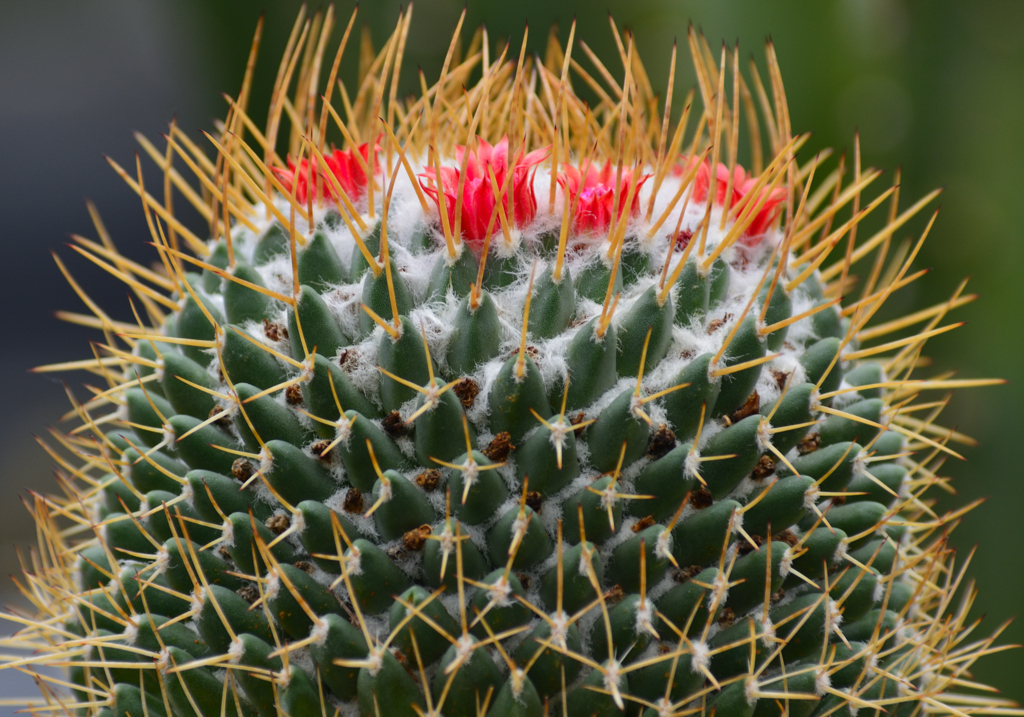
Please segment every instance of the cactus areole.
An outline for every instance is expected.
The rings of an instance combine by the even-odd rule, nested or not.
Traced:
[[[73,248],[129,285],[135,322],[115,321],[74,285],[92,313],[66,317],[104,332],[92,357],[39,369],[90,371],[90,393],[73,404],[79,425],[50,440],[63,494],[32,498],[40,543],[19,585],[31,601],[0,667],[37,672],[42,695],[26,703],[52,713],[98,716],[243,715],[433,717],[857,715],[862,709],[909,715],[1005,712],[1007,702],[973,691],[965,672],[992,639],[961,634],[970,600],[951,600],[960,573],[945,536],[962,511],[938,516],[929,492],[962,436],[935,423],[948,390],[998,383],[931,375],[921,355],[926,339],[955,327],[946,312],[972,299],[964,294],[899,320],[875,320],[888,298],[919,278],[911,263],[934,222],[933,193],[902,206],[898,178],[805,147],[806,135],[793,135],[774,49],[767,46],[767,76],[740,71],[738,49],[715,53],[698,33],[688,38],[699,84],[684,98],[655,94],[630,34],[618,34],[617,76],[573,38],[552,34],[542,58],[474,32],[463,48],[461,20],[439,76],[418,98],[396,96],[411,7],[379,52],[363,42],[358,85],[344,91],[337,83],[356,16],[335,45],[333,9],[296,20],[268,109],[247,104],[253,61],[222,125],[200,137],[173,126],[160,147],[142,138],[139,166],[113,167],[141,198],[154,252],[150,267],[120,257],[102,228]],[[193,209],[207,222],[205,234],[174,218]],[[875,234],[856,230],[868,215],[883,218]]]

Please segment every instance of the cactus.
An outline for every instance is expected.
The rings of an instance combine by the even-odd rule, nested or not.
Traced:
[[[739,74],[738,51],[723,50],[719,66],[702,36],[690,34],[703,111],[690,92],[680,119],[670,127],[671,82],[663,118],[631,37],[617,37],[626,69],[621,83],[601,66],[589,74],[552,35],[544,60],[493,54],[483,29],[459,56],[458,27],[438,82],[418,99],[395,99],[411,8],[378,55],[366,54],[358,91],[340,99],[335,80],[352,22],[334,55],[325,51],[334,11],[297,20],[263,130],[249,117],[249,75],[207,152],[173,125],[164,150],[139,139],[164,176],[162,183],[111,163],[142,201],[158,263],[148,268],[119,255],[99,225],[100,242],[77,238],[76,250],[129,285],[137,323],[114,320],[75,286],[94,314],[66,317],[105,332],[93,358],[41,369],[88,369],[105,383],[73,408],[80,426],[55,438],[63,497],[33,496],[40,541],[21,586],[37,612],[21,617],[12,646],[41,650],[41,658],[0,657],[0,668],[62,666],[66,676],[38,673],[45,701],[81,715],[358,715],[470,717],[717,714],[721,717],[854,714],[862,709],[953,714],[1007,706],[1000,699],[966,694],[965,669],[992,646],[990,637],[964,643],[966,605],[950,601],[960,581],[946,533],[963,511],[937,516],[926,493],[961,435],[938,427],[929,392],[996,383],[927,376],[923,342],[949,329],[947,311],[972,299],[959,288],[950,301],[885,324],[872,321],[891,295],[921,276],[909,270],[920,243],[896,251],[894,237],[938,192],[900,209],[898,176],[879,192],[881,172],[801,153],[808,136],[792,134],[774,50],[768,45],[769,82]],[[194,234],[153,187],[175,188],[208,221],[209,240]],[[855,237],[859,221],[874,213],[889,217],[874,235]],[[737,161],[739,124],[747,122],[750,174]]]

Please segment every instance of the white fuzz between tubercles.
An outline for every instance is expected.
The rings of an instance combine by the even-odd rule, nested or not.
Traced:
[[[510,681],[513,698],[517,701],[521,702],[520,699],[525,686],[526,672],[518,667],[512,669],[510,676]]]
[[[450,527],[450,523],[446,522],[444,529],[441,533],[438,534],[439,543],[443,554],[450,555],[455,549],[455,536]]]
[[[868,465],[866,461],[867,456],[865,450],[860,450],[854,458],[852,468],[854,476],[861,475],[868,472]]]
[[[582,544],[581,558],[579,562],[577,570],[579,575],[583,577],[588,577],[589,575],[588,566],[596,553],[596,549],[592,549],[588,548],[587,544]]]
[[[740,507],[734,509],[732,517],[731,526],[732,533],[737,534],[739,533],[743,526],[744,515]]]
[[[811,393],[809,401],[809,409],[811,413],[821,413],[822,404],[819,391],[815,389]]]
[[[363,571],[361,565],[361,554],[358,548],[354,544],[350,549],[347,555],[344,556],[344,564],[347,570],[350,575],[361,575]]]
[[[726,564],[735,559],[739,557],[739,548],[741,541],[735,541],[727,547],[725,553],[725,560]]]
[[[303,513],[299,510],[296,510],[290,517],[291,523],[291,527],[297,535],[302,535],[306,528],[306,526]]]
[[[702,641],[692,641],[691,669],[694,673],[698,673],[702,674],[709,669],[710,657],[710,649],[706,642]]]
[[[271,569],[268,574],[269,575],[264,592],[265,600],[269,602],[277,596],[281,586],[281,580],[275,569]]]
[[[761,453],[768,453],[772,444],[772,425],[765,419],[761,419],[758,428],[755,438],[756,443]]]
[[[259,457],[260,462],[259,471],[264,474],[268,474],[273,468],[273,457],[268,448],[265,447],[260,450]]]
[[[843,562],[847,556],[849,548],[849,544],[847,540],[843,538],[840,542],[834,554],[832,562],[836,564]]]
[[[205,598],[205,588],[199,586],[192,592],[190,602],[190,611],[193,616],[197,616],[201,612]]]
[[[158,671],[163,676],[172,666],[169,650],[167,647],[161,650],[155,663]]]
[[[771,619],[767,615],[763,615],[759,621],[763,632],[761,638],[762,644],[767,648],[772,648],[775,644],[776,632],[775,627]]]
[[[684,462],[683,478],[694,478],[699,474],[700,464],[700,452],[697,447],[693,447],[687,455]]]
[[[570,624],[569,617],[563,610],[551,617],[550,633],[551,631],[550,639],[551,643],[562,649],[567,649],[567,642],[568,628]]]
[[[366,669],[371,676],[376,676],[379,672],[383,665],[383,650],[387,648],[378,648],[371,649],[367,662]]]
[[[622,679],[622,675],[620,671],[621,666],[617,660],[611,659],[608,663],[603,678],[603,682],[606,690],[613,693],[618,690]]]
[[[477,643],[469,634],[460,636],[455,644],[456,652],[453,663],[462,664],[471,657],[475,648]]]
[[[488,586],[487,591],[489,596],[489,600],[497,607],[506,607],[512,604],[510,596],[513,592],[510,584],[503,574],[494,584]]]
[[[872,599],[875,604],[880,603],[883,599],[886,592],[886,585],[883,581],[878,581],[875,585],[873,592]]]
[[[780,577],[784,579],[788,577],[790,573],[794,559],[794,555],[791,548],[787,547],[783,554],[782,561],[781,559],[779,570]]]
[[[273,674],[274,681],[280,689],[288,687],[292,678],[292,671],[293,667],[290,665],[282,670]]]
[[[722,605],[727,601],[729,585],[728,577],[720,571],[716,576],[712,584],[712,589],[707,598],[707,602],[709,610],[716,605]]]
[[[229,548],[234,546],[235,542],[233,531],[233,523],[230,521],[225,521],[222,530],[221,543],[224,547]]]
[[[502,240],[492,244],[494,255],[500,259],[507,259],[517,255],[523,241],[523,232],[514,226],[509,233],[509,241]]]
[[[924,664],[919,669],[918,685],[922,691],[929,691],[935,688],[939,680],[937,675],[931,664]]]
[[[136,624],[132,622],[128,622],[123,631],[123,638],[125,643],[129,645],[134,645],[138,637],[138,628]]]
[[[657,630],[654,629],[654,607],[646,597],[637,606],[637,618],[633,625],[633,631],[638,635],[648,635],[657,636]]]
[[[335,438],[340,443],[347,446],[351,435],[351,424],[348,418],[343,414],[334,422],[335,432]]]
[[[815,685],[814,690],[816,695],[820,696],[824,696],[828,691],[831,686],[831,680],[826,668],[819,667],[815,672]]]
[[[156,557],[154,562],[155,568],[155,572],[159,575],[165,574],[167,569],[169,566],[170,557],[168,551],[162,547],[157,550]]]
[[[745,682],[744,689],[745,697],[748,705],[753,706],[757,702],[760,689],[760,685],[755,677],[748,677]]]
[[[656,557],[665,560],[669,560],[673,543],[672,532],[666,529],[659,534],[655,545],[655,549],[654,553]]]
[[[909,500],[912,496],[913,492],[909,481],[905,475],[900,481],[896,492],[898,497],[902,500]]]
[[[843,620],[843,615],[836,601],[827,598],[826,613],[826,630],[826,634],[830,634],[834,633],[839,634],[841,625]]]
[[[529,520],[524,510],[519,512],[511,527],[511,535],[514,542],[517,537],[521,540],[524,536],[529,525]]]
[[[218,399],[216,403],[215,410],[224,413],[224,419],[233,418],[238,412],[242,401],[236,392],[231,392],[232,398],[229,400]]]
[[[630,413],[632,417],[639,420],[643,420],[641,414],[643,403],[640,396],[634,395],[630,401]]]
[[[322,619],[317,619],[312,628],[309,635],[315,645],[320,646],[324,645],[328,636],[329,630],[328,623]]]
[[[671,717],[674,715],[678,714],[672,703],[666,698],[662,697],[654,703],[654,706],[657,711],[657,717]]]
[[[172,427],[168,424],[163,424],[161,428],[161,439],[160,443],[164,445],[173,445],[176,439],[176,435]]]
[[[300,375],[303,383],[311,381],[314,375],[315,365],[315,354],[312,354],[301,363]]]
[[[573,431],[574,427],[560,415],[555,421],[550,422],[550,431],[549,440],[553,447],[557,449],[564,448],[567,436]]]
[[[912,638],[914,634],[913,628],[910,626],[908,621],[903,617],[897,617],[894,627],[894,632],[900,640],[908,640]]]
[[[425,412],[432,412],[439,404],[442,393],[443,386],[438,384],[436,381],[431,381],[425,388],[422,394],[423,398],[423,405]]]
[[[816,484],[812,484],[805,492],[803,502],[804,508],[808,511],[814,512],[813,511],[820,497],[820,492]]]
[[[479,468],[470,453],[461,468],[464,490],[468,487],[473,487],[479,476]]]
[[[600,502],[601,507],[606,510],[615,506],[618,499],[617,494],[617,487],[615,482],[611,482],[602,492]]]
[[[242,640],[237,636],[231,643],[227,652],[229,658],[229,662],[236,665],[239,664],[244,652],[244,646]]]
[[[858,705],[851,700],[847,700],[846,705],[849,710],[851,717],[856,717],[860,709],[859,705]],[[852,688],[846,688],[838,691],[853,698],[854,694]]]

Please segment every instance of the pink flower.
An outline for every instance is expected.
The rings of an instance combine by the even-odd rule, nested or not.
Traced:
[[[495,198],[488,168],[492,170],[499,189],[504,185],[508,171],[508,137],[504,137],[494,146],[479,138],[476,151],[470,152],[466,165],[461,212],[461,237],[477,252],[484,241],[495,205]],[[524,228],[532,222],[536,214],[537,206],[533,186],[533,178],[537,165],[548,157],[548,147],[521,156],[517,153],[513,158],[510,183],[505,206],[512,203],[514,216],[509,218],[515,227]],[[450,228],[454,231],[456,207],[460,181],[460,169],[466,150],[464,146],[456,146],[456,157],[460,167],[441,167],[440,189],[443,193]],[[427,168],[419,177],[436,180],[432,184],[421,179],[421,186],[441,210],[436,174],[433,168]],[[497,218],[492,227],[492,233],[500,228]]]
[[[333,149],[331,153],[324,156],[324,160],[338,184],[344,191],[352,202],[356,202],[367,192],[367,177],[353,149],[343,150]],[[303,159],[297,168],[294,160],[290,156],[287,160],[288,169],[276,167],[272,169],[288,193],[293,191],[293,182],[297,182],[294,190],[297,203],[306,204],[309,195],[310,163],[309,159]],[[334,183],[325,178],[321,164],[317,161],[313,163],[312,181],[314,196],[321,196],[336,203],[341,199],[334,194]],[[369,142],[358,146],[358,151],[367,167],[369,167]],[[379,173],[380,165],[376,162],[375,173]],[[375,151],[379,153],[380,147],[375,144]]]
[[[567,202],[577,204],[574,220],[574,228],[576,232],[598,234],[607,232],[612,222],[613,207],[615,202],[616,176],[617,170],[610,160],[599,170],[587,165],[585,178],[579,169],[567,164],[563,165],[566,172],[559,174],[558,181],[565,193]],[[651,175],[644,175],[635,180],[632,170],[624,169],[621,176],[621,188],[619,194],[618,218],[622,219],[629,191],[635,181],[636,187],[630,210],[630,216],[636,215],[639,209],[639,189]]]
[[[757,244],[757,240],[773,224],[782,209],[781,205],[786,198],[786,189],[776,187],[768,196],[745,231],[742,242],[750,246]],[[748,176],[743,168],[737,164],[733,172],[733,187],[730,205],[731,209],[755,188],[757,182],[756,178]],[[698,169],[693,181],[694,191],[691,202],[700,203],[706,201],[710,185],[710,164],[705,161]],[[719,163],[716,174],[716,191],[714,203],[721,206],[725,203],[728,190],[729,174],[727,165]],[[685,174],[693,167],[694,157],[682,157],[683,164],[676,167],[674,173],[677,177]],[[752,197],[747,201],[756,206],[764,197],[768,187],[762,187],[756,197]]]

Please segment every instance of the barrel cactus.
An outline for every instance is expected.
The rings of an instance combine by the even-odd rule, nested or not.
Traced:
[[[155,253],[151,267],[121,257],[98,221],[98,240],[77,238],[73,249],[129,285],[135,322],[115,321],[64,272],[92,313],[64,316],[103,332],[92,357],[40,370],[89,370],[99,382],[69,415],[79,424],[51,440],[62,495],[32,495],[40,542],[19,583],[35,612],[9,616],[21,626],[10,644],[36,653],[0,657],[4,667],[37,672],[39,709],[85,715],[330,715],[471,717],[718,714],[722,716],[1007,712],[1006,702],[971,693],[970,666],[994,640],[967,634],[970,593],[954,601],[962,576],[946,537],[963,510],[940,516],[929,493],[961,435],[935,423],[949,390],[995,382],[928,374],[925,340],[953,328],[946,313],[972,299],[959,286],[949,301],[907,316],[875,321],[890,296],[922,276],[910,267],[936,216],[907,241],[899,233],[938,193],[901,208],[898,179],[826,151],[808,155],[805,135],[793,135],[774,50],[767,45],[768,80],[740,71],[737,48],[715,53],[698,33],[687,37],[699,84],[684,100],[655,94],[631,37],[617,32],[619,79],[583,44],[551,34],[543,57],[529,57],[519,43],[497,46],[481,28],[461,50],[461,20],[437,82],[409,100],[396,96],[411,8],[378,53],[364,38],[355,88],[336,82],[355,16],[329,52],[334,10],[296,20],[263,126],[247,103],[259,32],[242,89],[215,130],[199,140],[172,125],[163,148],[138,137],[162,177],[110,162],[141,199]],[[186,204],[209,226],[206,240],[175,215]],[[856,231],[867,216],[883,217],[869,237]],[[749,156],[739,163],[740,125]]]

